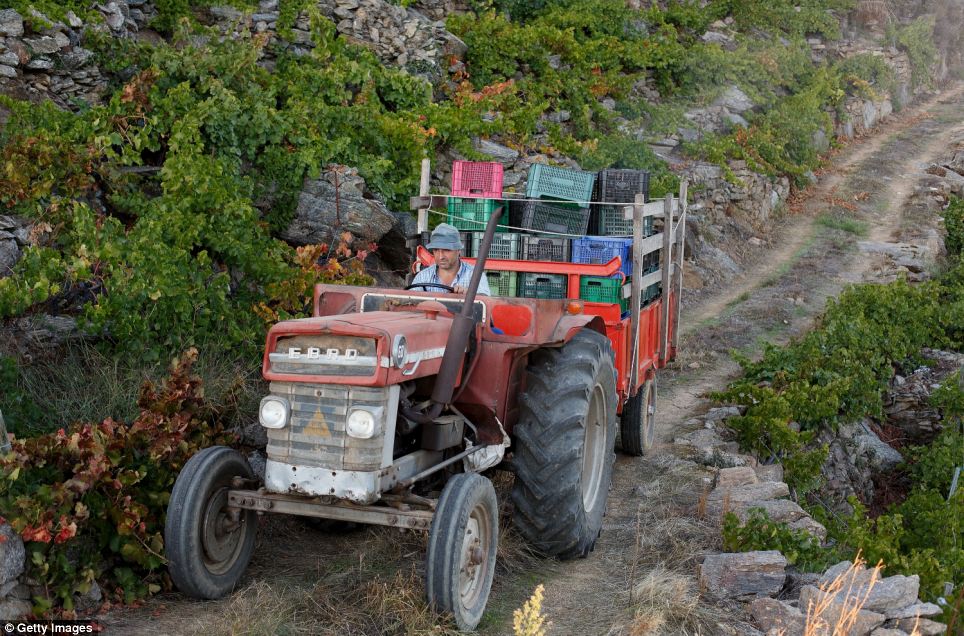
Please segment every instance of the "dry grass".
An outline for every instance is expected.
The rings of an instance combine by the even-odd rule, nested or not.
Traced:
[[[676,634],[688,632],[698,632],[703,625],[712,624],[717,617],[708,607],[700,605],[696,582],[692,576],[668,569],[663,565],[658,565],[643,576],[631,589],[631,601],[635,609],[635,616],[626,631],[633,636],[640,636],[652,634]]]
[[[860,0],[857,4],[855,11],[855,16],[857,21],[861,26],[868,27],[875,26],[879,28],[885,28],[893,19],[893,13],[885,0]]]
[[[875,586],[881,579],[882,563],[878,563],[870,572],[869,579],[866,579],[866,571],[859,553],[852,564],[828,583],[819,587],[821,592],[815,601],[811,600],[805,610],[804,636],[841,636],[852,632]],[[910,636],[920,636],[920,632],[915,624]]]

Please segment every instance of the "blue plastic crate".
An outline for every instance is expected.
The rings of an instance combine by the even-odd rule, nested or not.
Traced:
[[[619,256],[622,261],[621,271],[628,277],[632,275],[632,238],[591,236],[574,239],[572,245],[572,262],[587,264],[607,264],[614,256]]]

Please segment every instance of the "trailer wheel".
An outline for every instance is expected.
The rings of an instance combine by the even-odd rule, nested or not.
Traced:
[[[562,348],[541,349],[532,354],[527,372],[527,389],[520,399],[520,418],[514,429],[516,478],[511,495],[514,506],[514,522],[526,539],[541,551],[564,559],[585,556],[592,550],[600,532],[612,477],[616,428],[616,400],[614,358],[609,339],[596,332],[584,329]]]
[[[167,511],[164,538],[169,573],[176,587],[184,594],[198,599],[216,599],[224,596],[234,588],[243,574],[251,558],[256,532],[257,517],[254,511],[227,508],[228,492],[234,477],[253,478],[251,468],[243,456],[235,450],[220,445],[202,450],[190,458],[177,477]]]
[[[621,449],[627,455],[639,457],[652,448],[655,442],[655,435],[656,431],[655,418],[657,402],[657,389],[655,380],[649,378],[636,394],[627,401],[620,422]]]
[[[426,566],[426,591],[429,603],[439,611],[452,613],[460,630],[470,631],[475,629],[483,615],[494,576],[498,538],[498,508],[495,490],[489,480],[475,473],[460,473],[451,478],[444,487],[431,525]]]

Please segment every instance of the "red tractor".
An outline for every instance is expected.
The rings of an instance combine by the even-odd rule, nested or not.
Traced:
[[[623,452],[639,456],[654,442],[655,371],[674,355],[680,278],[678,263],[686,211],[673,214],[675,202],[643,205],[641,196],[630,208],[639,229],[643,215],[663,217],[664,232],[645,239],[638,228],[632,252],[637,264],[644,254],[662,249],[662,271],[632,278],[630,314],[623,318],[619,304],[578,301],[578,278],[584,275],[607,276],[619,271],[620,259],[597,265],[486,260],[500,212],[490,218],[469,289],[463,296],[426,289],[420,291],[320,285],[315,288],[313,317],[276,323],[268,333],[262,369],[271,391],[261,402],[259,418],[268,435],[266,472],[260,483],[241,454],[227,447],[205,448],[188,461],[176,480],[166,517],[165,542],[170,574],[178,589],[194,598],[213,599],[229,593],[239,581],[252,555],[258,515],[269,512],[429,531],[425,585],[430,604],[453,615],[460,629],[473,630],[483,615],[494,574],[499,524],[496,493],[485,473],[494,467],[514,472],[513,519],[523,536],[542,552],[564,559],[588,555],[599,536],[611,481],[618,420]],[[476,296],[483,269],[565,273],[570,279],[570,300],[552,300]],[[662,296],[640,310],[642,288],[661,280]],[[432,198],[415,197],[413,208],[429,208]]]

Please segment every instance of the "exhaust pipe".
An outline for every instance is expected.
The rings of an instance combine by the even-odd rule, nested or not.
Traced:
[[[464,362],[465,351],[474,328],[473,305],[481,279],[484,274],[484,267],[497,226],[503,212],[503,207],[499,206],[494,212],[488,221],[475,266],[470,280],[461,312],[454,317],[452,328],[449,334],[431,398],[433,404],[427,412],[419,413],[405,409],[404,416],[423,424],[432,422],[451,401],[454,391],[456,377]]]

